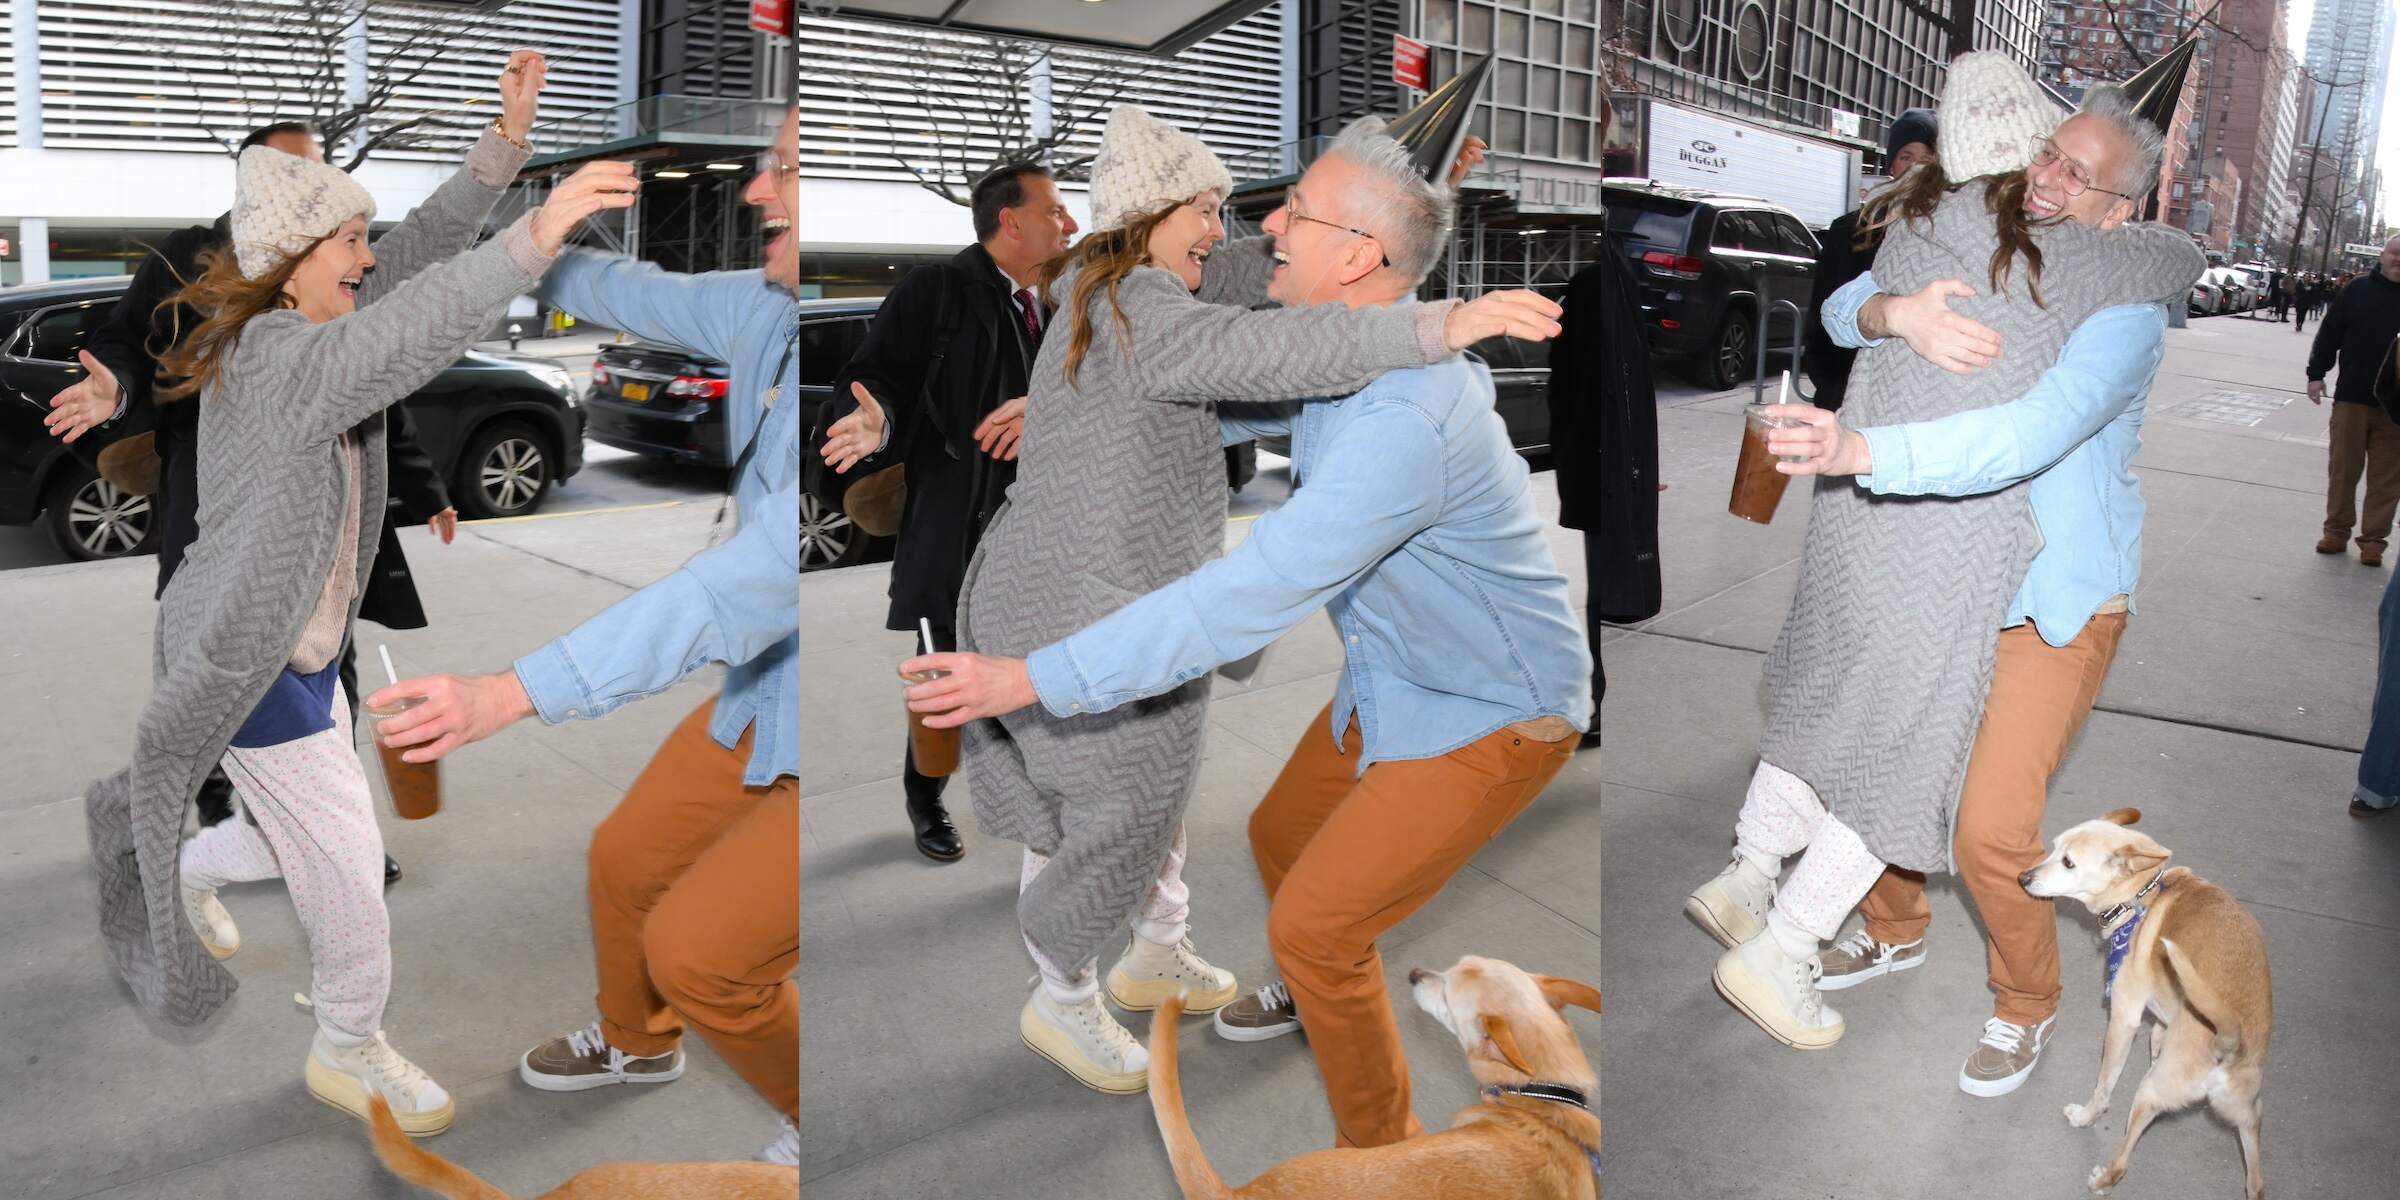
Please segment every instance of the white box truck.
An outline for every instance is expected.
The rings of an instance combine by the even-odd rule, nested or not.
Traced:
[[[1645,177],[1670,186],[1765,199],[1793,211],[1812,229],[1822,230],[1836,218],[1858,206],[1860,157],[1853,149],[1831,141],[1808,138],[1653,97],[1621,94],[1613,98],[1622,128],[1611,143],[1607,174]]]

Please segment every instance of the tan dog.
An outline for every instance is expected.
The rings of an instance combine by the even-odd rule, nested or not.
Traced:
[[[537,1200],[795,1200],[799,1190],[798,1168],[758,1162],[721,1162],[680,1164],[620,1164],[595,1167],[579,1173]],[[386,1167],[403,1180],[452,1200],[510,1200],[508,1195],[460,1167],[418,1146],[403,1133],[380,1095],[370,1095],[370,1118],[376,1151]]]
[[[1189,1123],[1178,1081],[1175,1035],[1181,1000],[1168,1000],[1154,1018],[1150,1045],[1149,1094],[1178,1181],[1187,1200],[1359,1200],[1403,1197],[1426,1200],[1597,1200],[1601,1121],[1590,1108],[1597,1079],[1562,1011],[1568,1004],[1600,1012],[1601,995],[1587,984],[1528,973],[1499,960],[1466,957],[1447,972],[1410,971],[1417,1004],[1457,1036],[1488,1099],[1461,1111],[1447,1130],[1384,1147],[1332,1149],[1305,1154],[1279,1164],[1238,1190],[1229,1188],[1207,1160]]]
[[[2135,1143],[2155,1117],[2205,1101],[2238,1131],[2245,1162],[2247,1200],[2265,1195],[2260,1157],[2261,1083],[2272,1023],[2270,978],[2260,925],[2227,893],[2184,868],[2167,868],[2170,851],[2131,827],[2141,815],[2128,807],[2062,832],[2047,859],[2019,876],[2031,896],[2075,898],[2101,918],[2102,932],[2111,938],[2109,1019],[2098,1083],[2089,1101],[2064,1108],[2071,1125],[2088,1128],[2105,1110],[2146,1013],[2159,1019],[2149,1038],[2154,1063],[2140,1084],[2123,1141],[2112,1161],[2090,1172],[2090,1190],[2104,1193],[2124,1176]]]

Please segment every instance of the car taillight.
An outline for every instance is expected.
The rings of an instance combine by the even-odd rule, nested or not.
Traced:
[[[1699,279],[1705,264],[1702,259],[1690,256],[1681,256],[1653,250],[1642,255],[1641,262],[1659,273],[1682,279]]]
[[[608,383],[612,378],[611,374],[601,361],[595,360],[591,369],[591,379],[596,383]]]
[[[723,399],[729,393],[729,381],[724,379],[714,379],[694,377],[678,377],[665,387],[666,394],[671,396],[709,400]]]
[[[1680,321],[1670,318],[1661,318],[1660,325],[1662,329],[1670,331],[1678,330],[1682,327]]]

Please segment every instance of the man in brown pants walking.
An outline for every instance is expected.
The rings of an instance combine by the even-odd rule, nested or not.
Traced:
[[[2339,367],[2329,430],[2329,486],[2326,517],[2317,553],[2344,553],[2355,525],[2361,564],[2380,567],[2400,497],[2400,424],[2387,415],[2372,393],[2375,376],[2400,335],[2400,234],[2382,247],[2378,269],[2350,281],[2331,299],[2314,340],[2307,365],[2307,393],[2312,403],[2323,403],[2326,371]],[[2361,474],[2367,483],[2364,514],[2355,507]]]

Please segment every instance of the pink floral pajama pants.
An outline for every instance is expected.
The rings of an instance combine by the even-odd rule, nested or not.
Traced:
[[[378,1032],[393,975],[388,916],[383,896],[384,850],[363,765],[356,749],[344,692],[337,686],[331,703],[334,728],[271,747],[227,749],[221,763],[235,791],[235,815],[203,830],[183,847],[180,867],[188,885],[202,887],[282,878],[308,938],[312,970],[311,1003],[327,1040],[345,1046],[361,1044]]]

